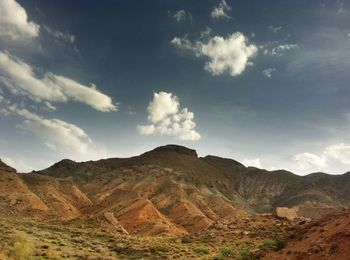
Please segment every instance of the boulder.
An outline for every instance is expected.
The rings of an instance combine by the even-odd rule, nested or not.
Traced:
[[[280,218],[288,219],[288,220],[292,221],[298,217],[298,210],[296,208],[278,207],[277,207],[275,212],[277,217]]]

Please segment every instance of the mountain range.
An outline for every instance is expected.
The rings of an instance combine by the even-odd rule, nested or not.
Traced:
[[[0,161],[0,204],[1,214],[7,217],[14,216],[50,221],[65,221],[101,219],[106,222],[106,226],[112,226],[123,233],[150,235],[167,234],[176,235],[193,234],[205,230],[219,222],[231,221],[257,213],[273,213],[277,207],[297,208],[306,217],[315,217],[334,208],[348,208],[350,204],[350,173],[339,175],[330,175],[323,173],[314,173],[304,176],[299,176],[285,170],[269,171],[252,167],[246,167],[237,161],[210,155],[199,158],[196,151],[185,147],[174,145],[165,145],[131,158],[114,158],[95,161],[77,162],[66,159],[58,162],[46,169],[29,173],[20,173]]]

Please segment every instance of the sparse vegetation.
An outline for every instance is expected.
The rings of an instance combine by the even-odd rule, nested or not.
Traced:
[[[235,248],[231,247],[221,247],[219,250],[222,256],[227,257],[232,257],[236,255],[236,253],[237,253]]]
[[[285,241],[282,240],[278,238],[274,239],[270,239],[263,241],[261,245],[260,246],[261,249],[271,249],[275,251],[278,251],[284,248],[285,246]]]

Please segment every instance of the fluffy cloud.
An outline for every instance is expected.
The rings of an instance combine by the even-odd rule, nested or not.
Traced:
[[[277,71],[276,70],[275,68],[266,68],[268,69],[264,69],[262,72],[263,75],[268,78],[272,78],[272,73]]]
[[[173,136],[181,140],[190,140],[192,141],[199,140],[201,137],[199,133],[195,131],[194,114],[186,108],[179,110],[180,106],[179,100],[176,96],[171,93],[164,92],[154,93],[153,100],[149,104],[148,109],[148,118],[151,124],[147,125],[138,125],[137,128],[138,132],[143,135],[147,135],[158,134],[162,135]]]
[[[192,21],[192,19],[193,19],[191,14],[190,13],[185,11],[186,10],[178,10],[178,11],[174,13],[173,18],[179,23],[183,23],[187,21]]]
[[[347,145],[343,143],[339,143],[339,144],[332,145],[326,148],[324,152],[326,155],[341,162],[342,163],[348,165],[350,165],[350,145]]]
[[[36,101],[65,102],[69,100],[74,100],[89,105],[97,110],[105,112],[112,111],[116,111],[117,107],[112,103],[112,99],[108,96],[98,91],[94,85],[88,86],[83,85],[71,79],[51,73],[46,73],[41,79],[34,74],[32,67],[15,57],[0,51],[0,82],[10,89],[15,94],[25,95]]]
[[[294,156],[294,161],[298,164],[298,168],[301,170],[317,169],[321,169],[327,166],[327,158],[324,156],[320,156],[313,154],[305,152],[306,153],[301,153]]]
[[[206,42],[198,41],[193,45],[187,38],[174,37],[171,43],[179,48],[193,51],[198,57],[203,56],[208,57],[209,61],[205,63],[204,69],[214,75],[220,75],[227,71],[232,76],[238,76],[245,70],[248,65],[252,65],[250,59],[256,55],[258,48],[253,44],[249,44],[247,39],[241,32],[237,32],[230,35],[226,38],[219,36],[215,36],[211,38]]]
[[[245,159],[241,162],[246,166],[250,166],[258,168],[262,168],[262,164],[261,163],[260,158],[255,158],[257,159]]]
[[[263,53],[265,54],[263,55],[277,56],[279,57],[284,55],[287,52],[293,49],[295,49],[299,47],[297,44],[286,44],[282,45],[279,45],[269,50],[270,49],[265,49]]]
[[[179,108],[179,103],[178,98],[171,93],[161,92],[159,93],[154,93],[154,96],[147,109],[149,114],[148,119],[152,122],[156,123],[165,119],[171,115],[175,114],[178,112]]]
[[[228,5],[225,0],[221,0],[221,2],[217,5],[219,6],[215,6],[210,14],[210,16],[214,19],[230,18],[230,16],[226,13],[230,11],[231,11],[231,6]]]
[[[31,21],[28,21],[28,17],[25,9],[14,0],[0,0],[0,37],[5,37],[11,40],[16,40],[26,38],[30,38],[37,37],[39,33],[39,25],[38,25]]]

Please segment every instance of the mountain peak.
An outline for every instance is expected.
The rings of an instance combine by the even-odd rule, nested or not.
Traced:
[[[158,147],[146,153],[176,153],[182,155],[192,156],[197,158],[198,156],[196,150],[188,148],[183,146],[173,144],[169,144],[167,145]]]

